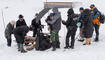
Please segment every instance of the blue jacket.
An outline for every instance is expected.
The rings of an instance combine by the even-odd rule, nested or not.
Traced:
[[[79,21],[83,19],[84,17],[84,13],[81,13],[79,19]]]
[[[94,19],[98,18],[99,17],[100,19],[100,13],[97,8],[94,8],[93,12],[94,10],[94,14],[92,15]]]
[[[83,21],[85,14],[82,12],[79,17],[79,21],[77,21],[81,23],[80,29],[81,27],[82,29],[84,22]]]

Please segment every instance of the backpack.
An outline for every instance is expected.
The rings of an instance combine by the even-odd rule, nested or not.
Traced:
[[[104,24],[105,22],[105,15],[100,12],[100,18],[99,19],[102,24]]]

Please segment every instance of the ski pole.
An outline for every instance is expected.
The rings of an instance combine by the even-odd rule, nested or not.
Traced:
[[[5,30],[5,24],[3,12],[3,9],[1,9],[2,15],[3,25]]]

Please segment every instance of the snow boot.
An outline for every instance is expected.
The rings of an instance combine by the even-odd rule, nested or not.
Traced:
[[[65,46],[64,49],[69,49],[69,46]]]
[[[27,51],[23,50],[22,49],[21,53],[27,53]]]
[[[90,38],[86,38],[86,43],[82,45],[90,45],[91,38],[90,40]]]
[[[56,50],[56,42],[55,40],[52,44],[53,49],[51,50],[54,51]]]
[[[82,45],[87,45],[85,43]],[[91,45],[91,43],[88,44]]]
[[[21,51],[19,48],[18,51]]]
[[[66,42],[66,47],[65,45],[64,49],[69,49],[69,43]]]
[[[99,40],[99,38],[97,36],[94,41],[94,42],[98,42]]]
[[[56,51],[56,47],[53,47],[52,51]]]
[[[74,46],[68,46],[72,49],[74,49]]]
[[[80,40],[82,39],[77,40],[80,42],[84,42],[84,39]]]
[[[11,45],[6,45],[9,47],[11,47]]]
[[[56,48],[60,48],[59,44],[57,47],[56,45]]]
[[[28,52],[24,50],[23,44],[19,43],[20,46],[19,49],[21,52],[21,53],[25,53]]]

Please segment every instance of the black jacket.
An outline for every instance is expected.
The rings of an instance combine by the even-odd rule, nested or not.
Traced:
[[[41,23],[40,19],[38,23],[37,23],[35,18],[34,18],[31,23],[33,30],[36,30],[37,32],[38,27],[41,31],[42,30],[41,27]]]
[[[63,24],[66,25],[67,28],[72,27],[78,28],[77,27],[77,25],[76,25],[78,21],[78,14],[70,14],[72,15],[68,15],[68,17],[67,21],[62,21]]]
[[[23,26],[23,25],[27,26],[27,25],[24,19],[23,20],[21,23],[19,20],[16,22],[16,27]]]
[[[70,8],[67,13],[68,13],[68,17],[67,21],[62,21],[63,24],[66,25],[67,28],[72,27],[77,28],[77,24],[79,15],[74,13],[74,10],[71,8]]]
[[[16,28],[15,28],[13,32],[16,39],[17,43],[22,43],[23,44],[24,43],[24,39],[29,30],[28,26],[21,26]]]

